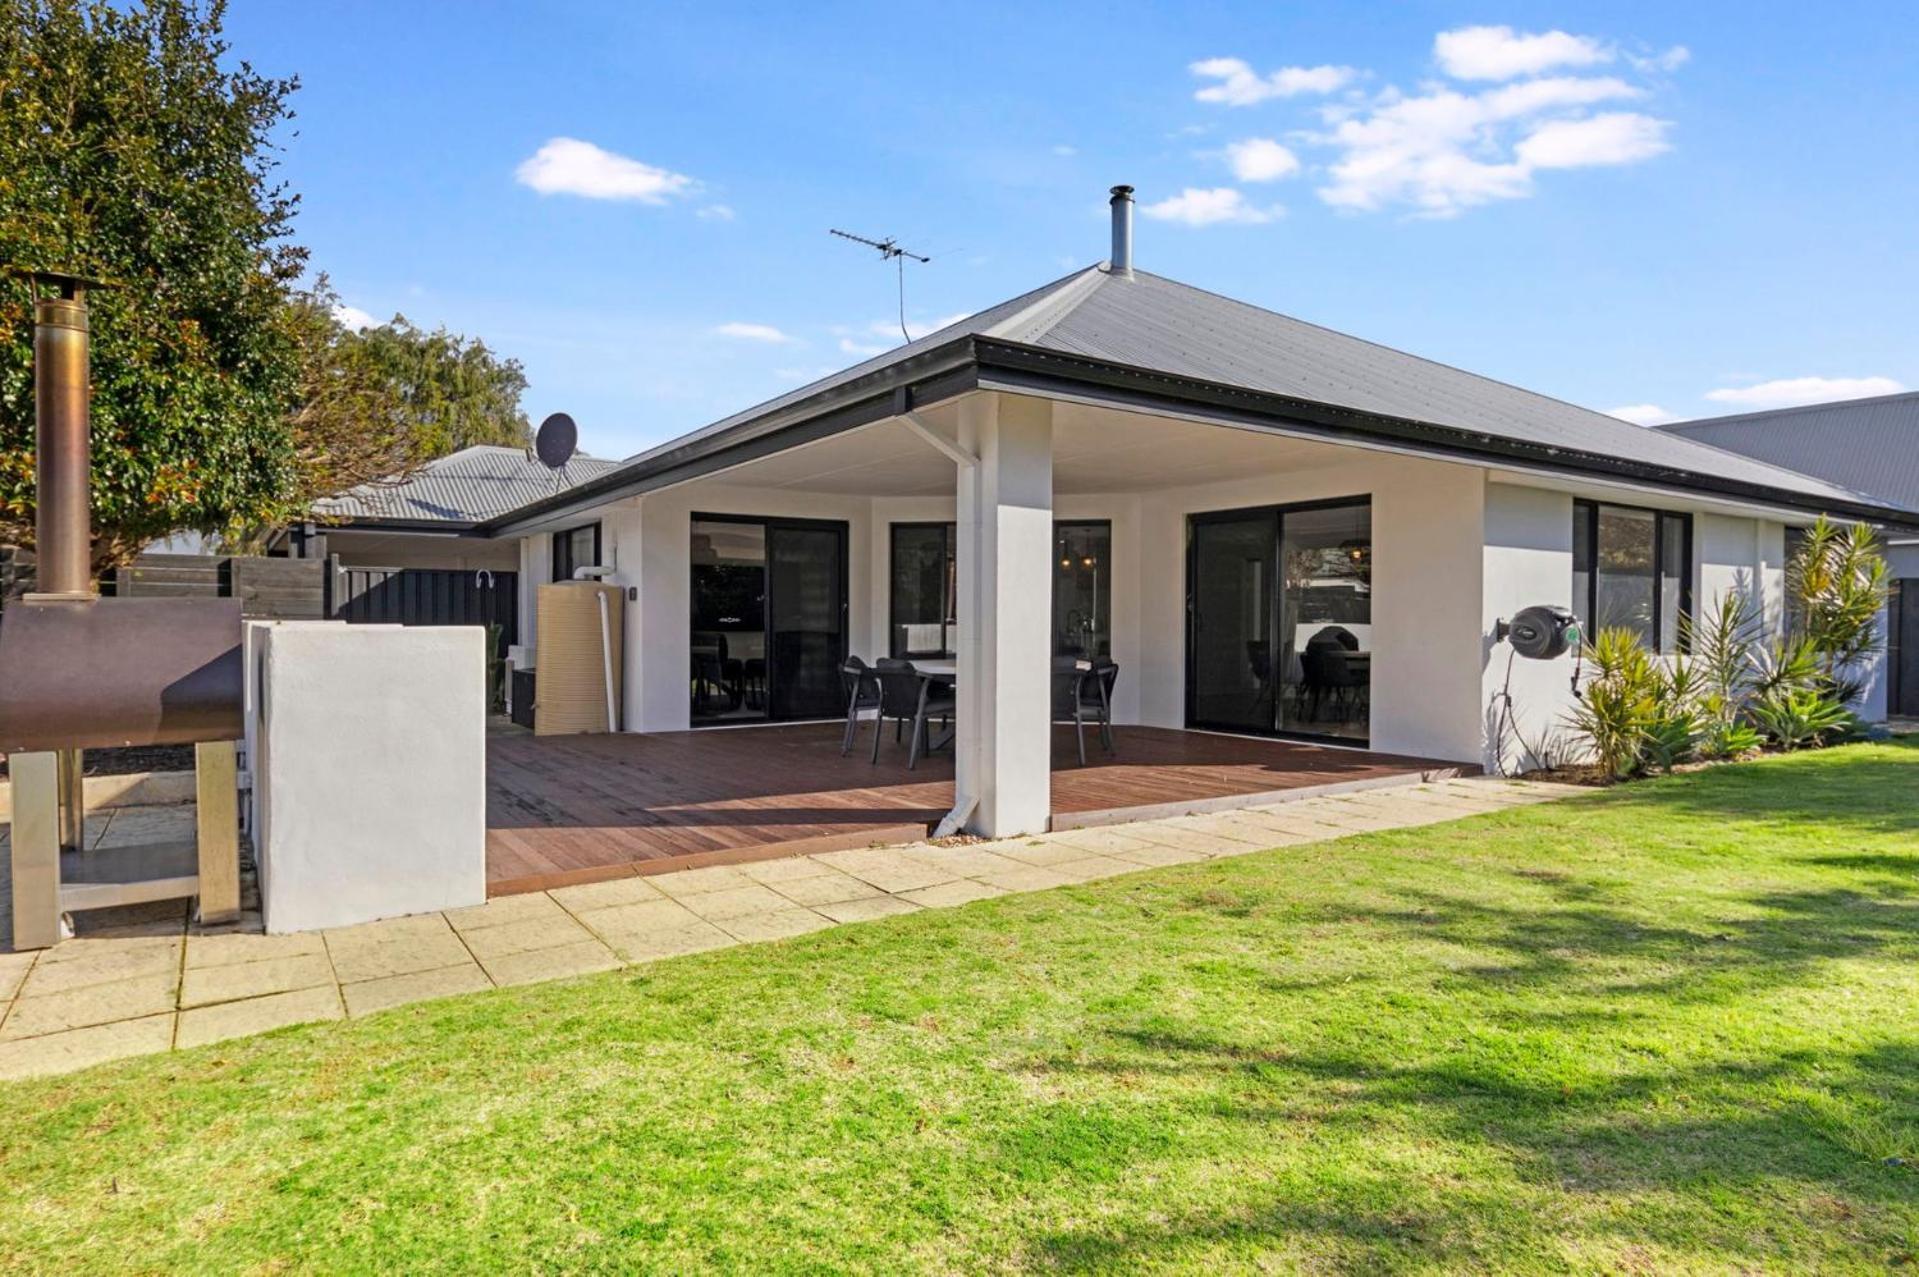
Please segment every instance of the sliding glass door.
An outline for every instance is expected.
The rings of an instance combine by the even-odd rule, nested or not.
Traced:
[[[770,654],[768,674],[769,716],[778,719],[829,717],[844,712],[839,669],[846,656],[846,530],[844,525],[770,524],[767,530],[769,569],[768,639]]]
[[[690,524],[691,717],[695,725],[835,716],[843,711],[838,670],[846,655],[847,531],[845,523],[697,515]]]
[[[1289,507],[1268,507],[1191,516],[1189,531],[1188,719],[1192,726],[1363,742],[1369,735],[1372,646],[1370,503],[1362,500]]]
[[[1274,511],[1266,510],[1192,517],[1189,577],[1189,718],[1196,724],[1240,730],[1268,731],[1274,727],[1275,655],[1273,648],[1275,571],[1279,523]]]

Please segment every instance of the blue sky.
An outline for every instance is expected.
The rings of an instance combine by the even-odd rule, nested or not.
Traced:
[[[264,3],[239,0],[227,20],[235,56],[302,80],[282,171],[303,197],[298,236],[353,308],[475,334],[527,365],[529,414],[571,411],[589,452],[621,457],[898,342],[893,269],[826,230],[888,235],[935,257],[907,274],[908,321],[915,326],[979,309],[1106,255],[1105,188],[1123,181],[1139,188],[1138,267],[1589,406],[1690,417],[1919,384],[1919,76],[1919,14],[1897,4],[1547,4],[809,5],[613,4]]]

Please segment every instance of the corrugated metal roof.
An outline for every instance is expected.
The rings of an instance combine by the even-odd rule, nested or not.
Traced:
[[[1846,490],[1798,472],[1746,458],[1727,457],[1685,439],[1650,431],[1610,416],[1147,273],[1137,271],[1131,280],[1100,274],[1100,283],[1030,341],[1036,346],[1210,382],[1534,444],[1590,452],[1796,491],[1858,499],[1864,490]]]
[[[1144,272],[1127,279],[1092,266],[629,460],[628,468],[699,437],[724,431],[966,335],[979,335],[1221,384],[1531,443],[1588,451],[1823,496],[1858,498],[1868,490],[1828,483],[1791,469],[1718,453],[1681,437],[1651,431],[1593,411]]]
[[[1644,427],[1144,272],[1115,277],[1101,265],[1080,270],[896,348],[629,458],[596,487],[611,492],[628,476],[637,481],[674,463],[671,455],[698,443],[715,448],[748,435],[783,412],[968,337],[990,338],[1046,351],[1458,432],[1464,443],[1479,435],[1533,448],[1566,450],[1780,492],[1801,499],[1884,505],[1862,490]]]
[[[552,471],[522,448],[476,445],[428,462],[402,482],[366,484],[314,503],[315,514],[323,517],[374,520],[409,520],[472,523],[507,512],[616,468],[620,462],[576,455],[561,472]]]
[[[1731,452],[1810,474],[1906,507],[1919,507],[1919,391],[1900,394],[1701,419],[1658,427],[1661,431]]]

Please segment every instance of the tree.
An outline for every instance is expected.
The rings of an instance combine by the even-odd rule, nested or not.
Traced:
[[[519,403],[528,383],[518,360],[500,358],[479,339],[452,334],[443,326],[429,333],[414,326],[400,314],[387,324],[344,336],[343,346],[382,374],[399,403],[404,422],[424,457],[438,456],[481,443],[523,447],[530,442],[529,423]]]
[[[93,295],[92,487],[96,566],[121,561],[151,540],[185,528],[211,532],[283,518],[295,509],[297,456],[286,421],[302,393],[302,316],[292,297],[306,254],[288,239],[297,199],[273,179],[271,133],[291,115],[286,101],[298,82],[259,75],[245,62],[223,69],[222,4],[159,0],[127,10],[101,0],[0,0],[0,262],[87,274],[115,285]],[[34,513],[31,291],[11,278],[0,284],[0,539],[31,545]]]
[[[301,353],[298,397],[286,420],[292,455],[292,507],[304,511],[316,500],[362,484],[402,479],[424,462],[479,442],[523,447],[529,440],[528,422],[518,403],[527,383],[517,360],[497,358],[482,342],[440,330],[425,333],[397,315],[389,324],[354,331],[339,321],[340,300],[325,275],[293,298],[293,326]],[[259,524],[229,531],[223,540],[230,546],[259,545],[270,526]]]

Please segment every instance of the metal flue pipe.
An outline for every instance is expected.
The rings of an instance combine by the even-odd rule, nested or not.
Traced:
[[[92,597],[89,476],[90,457],[89,322],[86,291],[94,282],[64,274],[33,272],[29,277],[35,285],[52,284],[59,291],[55,297],[35,297],[36,477],[36,594],[75,598]]]
[[[1109,272],[1118,278],[1132,278],[1133,271],[1133,186],[1116,184],[1110,191],[1112,238]]]

